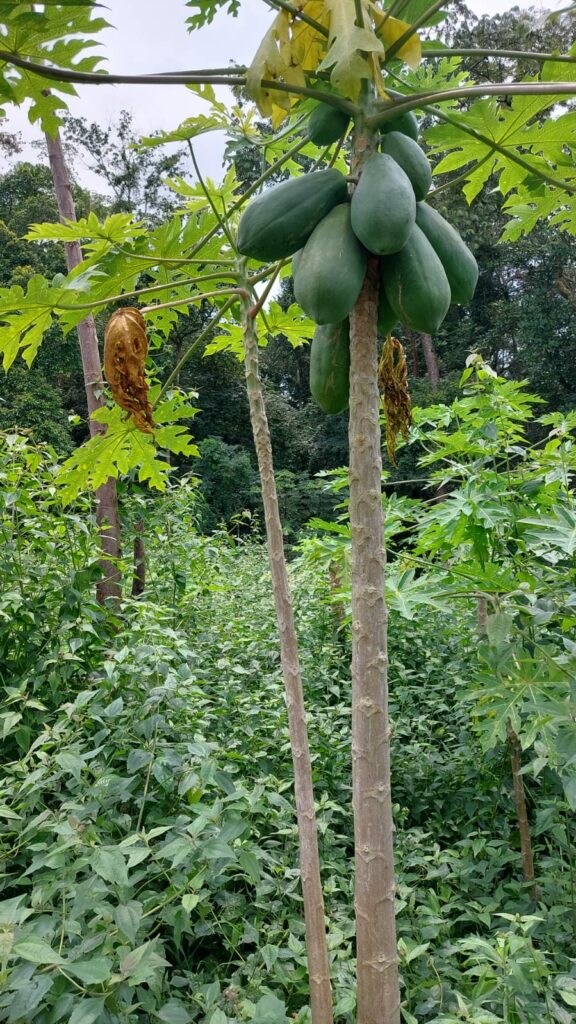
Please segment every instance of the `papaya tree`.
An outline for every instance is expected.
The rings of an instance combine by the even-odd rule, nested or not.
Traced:
[[[499,189],[520,232],[546,219],[574,233],[576,174],[571,147],[576,113],[559,106],[576,93],[575,54],[530,53],[541,70],[525,80],[503,84],[477,83],[459,61],[471,53],[425,45],[420,38],[451,4],[394,0],[386,6],[363,0],[265,0],[277,12],[249,67],[133,76],[94,70],[98,59],[81,54],[102,23],[92,18],[95,2],[45,4],[39,13],[17,4],[6,5],[0,62],[5,94],[12,102],[32,101],[32,116],[53,134],[62,96],[76,84],[183,84],[194,88],[210,104],[206,116],[193,118],[150,143],[187,139],[209,129],[250,132],[250,114],[217,101],[212,87],[222,84],[245,90],[276,131],[266,150],[273,163],[242,196],[232,171],[218,187],[205,185],[197,167],[198,184],[176,180],[183,211],[152,232],[122,213],[102,223],[91,217],[74,224],[36,226],[30,237],[83,241],[88,255],[64,280],[31,279],[27,289],[2,290],[0,344],[7,369],[20,352],[31,363],[45,331],[55,318],[68,330],[89,312],[119,302],[140,308],[126,320],[161,337],[193,302],[211,302],[215,315],[193,344],[235,350],[246,362],[247,383],[267,511],[268,538],[282,643],[291,618],[283,571],[268,438],[258,385],[258,334],[281,333],[299,340],[316,330],[313,389],[330,412],[349,397],[350,515],[352,538],[352,739],[358,1023],[399,1024],[401,1007],[395,932],[393,834],[387,694],[387,620],[381,486],[380,390],[384,395],[389,449],[410,420],[403,356],[391,333],[396,323],[433,336],[452,302],[470,301],[478,269],[456,232],[425,201],[432,175],[418,143],[419,125],[413,111],[426,114],[428,153],[442,156],[435,174],[459,172],[452,181],[471,201],[488,185]],[[192,453],[194,448],[183,423],[194,411],[175,385],[179,366],[163,384],[146,389],[142,362],[125,388],[112,390],[119,404],[95,414],[108,429],[70,457],[59,479],[65,499],[136,466],[141,480],[162,488],[169,468],[159,452]],[[308,944],[313,1021],[317,1024],[330,1020],[321,899],[316,885],[313,908],[307,898]],[[189,27],[196,32],[224,6],[232,16],[243,0],[190,1]],[[284,312],[269,298],[276,276],[286,271],[291,257],[298,305]],[[309,842],[315,843],[310,781],[298,817]],[[294,771],[310,775],[303,736],[292,731]],[[288,180],[247,203],[278,168],[289,173]],[[282,658],[297,687],[287,689],[288,701],[299,700],[296,661]],[[327,380],[327,345],[336,351],[334,386]],[[299,155],[313,156],[318,165],[303,175]],[[125,342],[132,366],[136,337],[127,330]],[[477,48],[475,55],[487,61],[492,54]],[[379,365],[378,341],[387,338]],[[349,166],[343,156],[349,131]]]

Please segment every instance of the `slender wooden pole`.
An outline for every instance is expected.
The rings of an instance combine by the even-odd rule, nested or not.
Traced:
[[[312,1024],[332,1024],[332,1000],[314,799],[310,755],[296,632],[284,548],[283,535],[279,512],[270,435],[258,366],[258,343],[254,320],[250,315],[249,300],[243,300],[243,317],[246,379],[251,421],[260,475],[268,550],[280,644],[281,664],[285,690],[293,763],[296,812],[299,836],[301,881],[303,897],[312,1017]]]
[[[98,600],[102,603],[109,599],[117,603],[121,595],[119,570],[116,561],[120,553],[120,528],[118,512],[116,481],[110,478],[96,490],[96,519],[99,526],[103,556],[101,561],[102,577],[97,586]],[[78,324],[77,331],[81,355],[89,418],[90,436],[106,430],[105,425],[98,423],[91,418],[93,412],[104,404],[102,389],[102,373],[97,334],[94,319],[91,314]],[[55,136],[45,135],[60,220],[76,221],[76,212],[60,136],[58,131]],[[69,272],[84,259],[79,242],[64,243],[66,262]]]

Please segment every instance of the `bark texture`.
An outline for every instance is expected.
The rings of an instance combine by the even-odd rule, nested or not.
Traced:
[[[310,755],[296,632],[285,557],[282,527],[279,515],[270,436],[258,365],[258,345],[254,322],[247,314],[249,303],[244,302],[245,369],[251,421],[260,475],[268,549],[280,643],[281,662],[286,698],[294,773],[295,802],[299,836],[301,881],[303,896],[312,1018],[313,1024],[332,1024],[332,999],[325,922]]]
[[[358,1024],[400,1024],[400,1002],[394,904],[395,892],[392,807],[390,777],[390,730],[388,712],[387,663],[387,611],[384,592],[385,574],[384,527],[381,490],[382,463],[379,412],[377,337],[378,260],[371,259],[364,286],[351,318],[350,420],[349,425],[350,459],[350,516],[352,536],[352,747],[355,854],[355,899],[357,955]]]
[[[511,762],[514,794],[519,830],[523,873],[524,881],[530,884],[529,894],[536,901],[538,897],[538,891],[535,882],[535,875],[530,828],[528,819],[522,770],[522,757],[520,741],[509,719],[507,725],[507,735],[511,750]]]
[[[120,529],[118,511],[116,481],[110,477],[96,492],[96,520],[100,530],[101,544],[104,556],[101,561],[102,577],[97,586],[98,600],[102,603],[109,599],[117,603],[120,597],[120,572],[113,560],[120,556]],[[102,394],[102,373],[97,334],[94,319],[91,314],[77,326],[89,417],[90,436],[104,431],[106,426],[91,419],[91,414],[105,403]],[[45,136],[60,220],[76,221],[76,212],[61,140],[58,132],[53,139],[47,132]],[[83,260],[82,251],[79,242],[71,242],[64,245],[67,268],[69,272]]]
[[[139,597],[144,593],[146,580],[146,561],[144,535],[144,520],[140,519],[135,524],[135,532],[133,548],[133,576],[131,592],[132,597]]]
[[[437,391],[439,383],[439,370],[437,357],[430,334],[424,333],[420,333],[421,343],[429,382],[432,392]]]

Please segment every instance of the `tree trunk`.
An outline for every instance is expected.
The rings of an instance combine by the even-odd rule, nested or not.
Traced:
[[[120,597],[120,572],[114,560],[120,556],[120,529],[115,478],[110,478],[96,490],[96,520],[100,530],[101,545],[104,556],[101,561],[102,576],[97,585],[97,599],[102,603],[109,599],[116,603]],[[105,431],[105,426],[91,419],[92,413],[104,404],[102,392],[102,373],[95,322],[91,314],[78,325],[77,330],[81,354],[88,410],[90,436]],[[60,220],[76,221],[76,213],[59,132],[52,138],[47,132],[45,136]],[[82,261],[82,251],[79,242],[71,242],[64,245],[67,268],[69,272]]]
[[[135,532],[133,550],[133,576],[131,592],[132,597],[139,597],[145,592],[146,570],[146,561],[144,535],[144,519],[139,519],[135,524]]]
[[[439,384],[439,370],[437,358],[431,336],[426,333],[420,333],[421,343],[429,381],[432,392],[436,392]]]
[[[524,881],[530,885],[529,892],[535,902],[538,898],[538,891],[535,881],[535,876],[530,829],[528,819],[522,770],[522,757],[520,741],[512,726],[511,721],[507,721],[507,735],[511,750],[511,762],[514,794],[519,830],[523,873]]]
[[[249,304],[246,300],[243,311],[246,379],[251,421],[260,475],[268,549],[280,643],[281,664],[285,690],[294,772],[295,801],[300,845],[300,864],[304,909],[312,1018],[312,1024],[332,1024],[332,999],[325,922],[310,755],[296,632],[285,557],[282,528],[280,520],[269,429],[258,368],[258,343],[253,319],[248,314]]]
[[[351,316],[350,414],[349,427],[350,457],[350,518],[352,538],[352,754],[355,851],[355,893],[358,1001],[357,1024],[400,1024],[400,1002],[394,904],[395,893],[387,677],[387,610],[384,591],[385,571],[384,528],[381,488],[382,473],[377,344],[378,260],[370,259],[365,284]]]

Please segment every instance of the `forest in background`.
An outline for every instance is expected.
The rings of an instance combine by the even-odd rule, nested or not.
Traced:
[[[566,411],[576,406],[576,242],[573,235],[544,223],[515,241],[500,241],[507,220],[496,195],[486,190],[472,205],[444,183],[436,207],[449,215],[476,257],[482,272],[473,302],[467,307],[453,307],[436,337],[410,332],[399,335],[406,349],[413,403],[421,406],[453,399],[468,353],[478,351],[496,372],[513,380],[527,380],[551,410]],[[325,417],[311,398],[309,388],[309,345],[295,347],[279,335],[270,337],[261,360],[284,525],[291,542],[311,516],[331,516],[332,504],[316,474],[348,464],[347,415]],[[229,353],[214,353],[206,360],[200,351],[186,365],[179,378],[182,388],[197,392],[199,412],[192,427],[202,460],[179,459],[180,470],[198,475],[203,502],[199,517],[203,530],[231,524],[246,512],[261,519],[261,503],[242,364]],[[178,209],[179,197],[163,183],[167,177],[194,175],[188,151],[184,148],[169,156],[155,149],[133,150],[137,141],[128,112],[123,112],[114,125],[104,127],[69,118],[64,131],[70,168],[78,157],[102,178],[102,194],[91,194],[77,183],[74,188],[78,216],[133,212],[153,226],[169,211]],[[86,438],[86,407],[79,350],[74,336],[53,328],[30,371],[19,361],[0,381],[0,429],[30,429],[35,440],[48,442],[64,455]],[[3,235],[0,286],[25,283],[36,272],[50,276],[65,269],[62,245],[21,239],[33,222],[59,220],[51,175],[46,163],[21,163],[9,140],[4,149],[4,171],[0,177],[0,229]],[[452,45],[523,49],[538,47],[562,51],[571,43],[571,21],[543,23],[539,13],[516,10],[492,17],[457,16],[445,22],[438,34]],[[169,373],[191,341],[209,321],[214,309],[207,303],[181,317],[158,358],[158,373]],[[260,151],[245,140],[228,142],[225,157],[235,164],[240,181],[248,187],[262,170]],[[392,480],[408,480],[401,493],[421,494],[415,460],[409,451],[399,451],[397,468],[389,467]],[[530,71],[530,62],[501,59],[482,71],[498,82],[512,71]],[[284,281],[278,299],[285,308],[294,300],[290,280]],[[103,314],[98,323],[102,335],[105,319]]]

